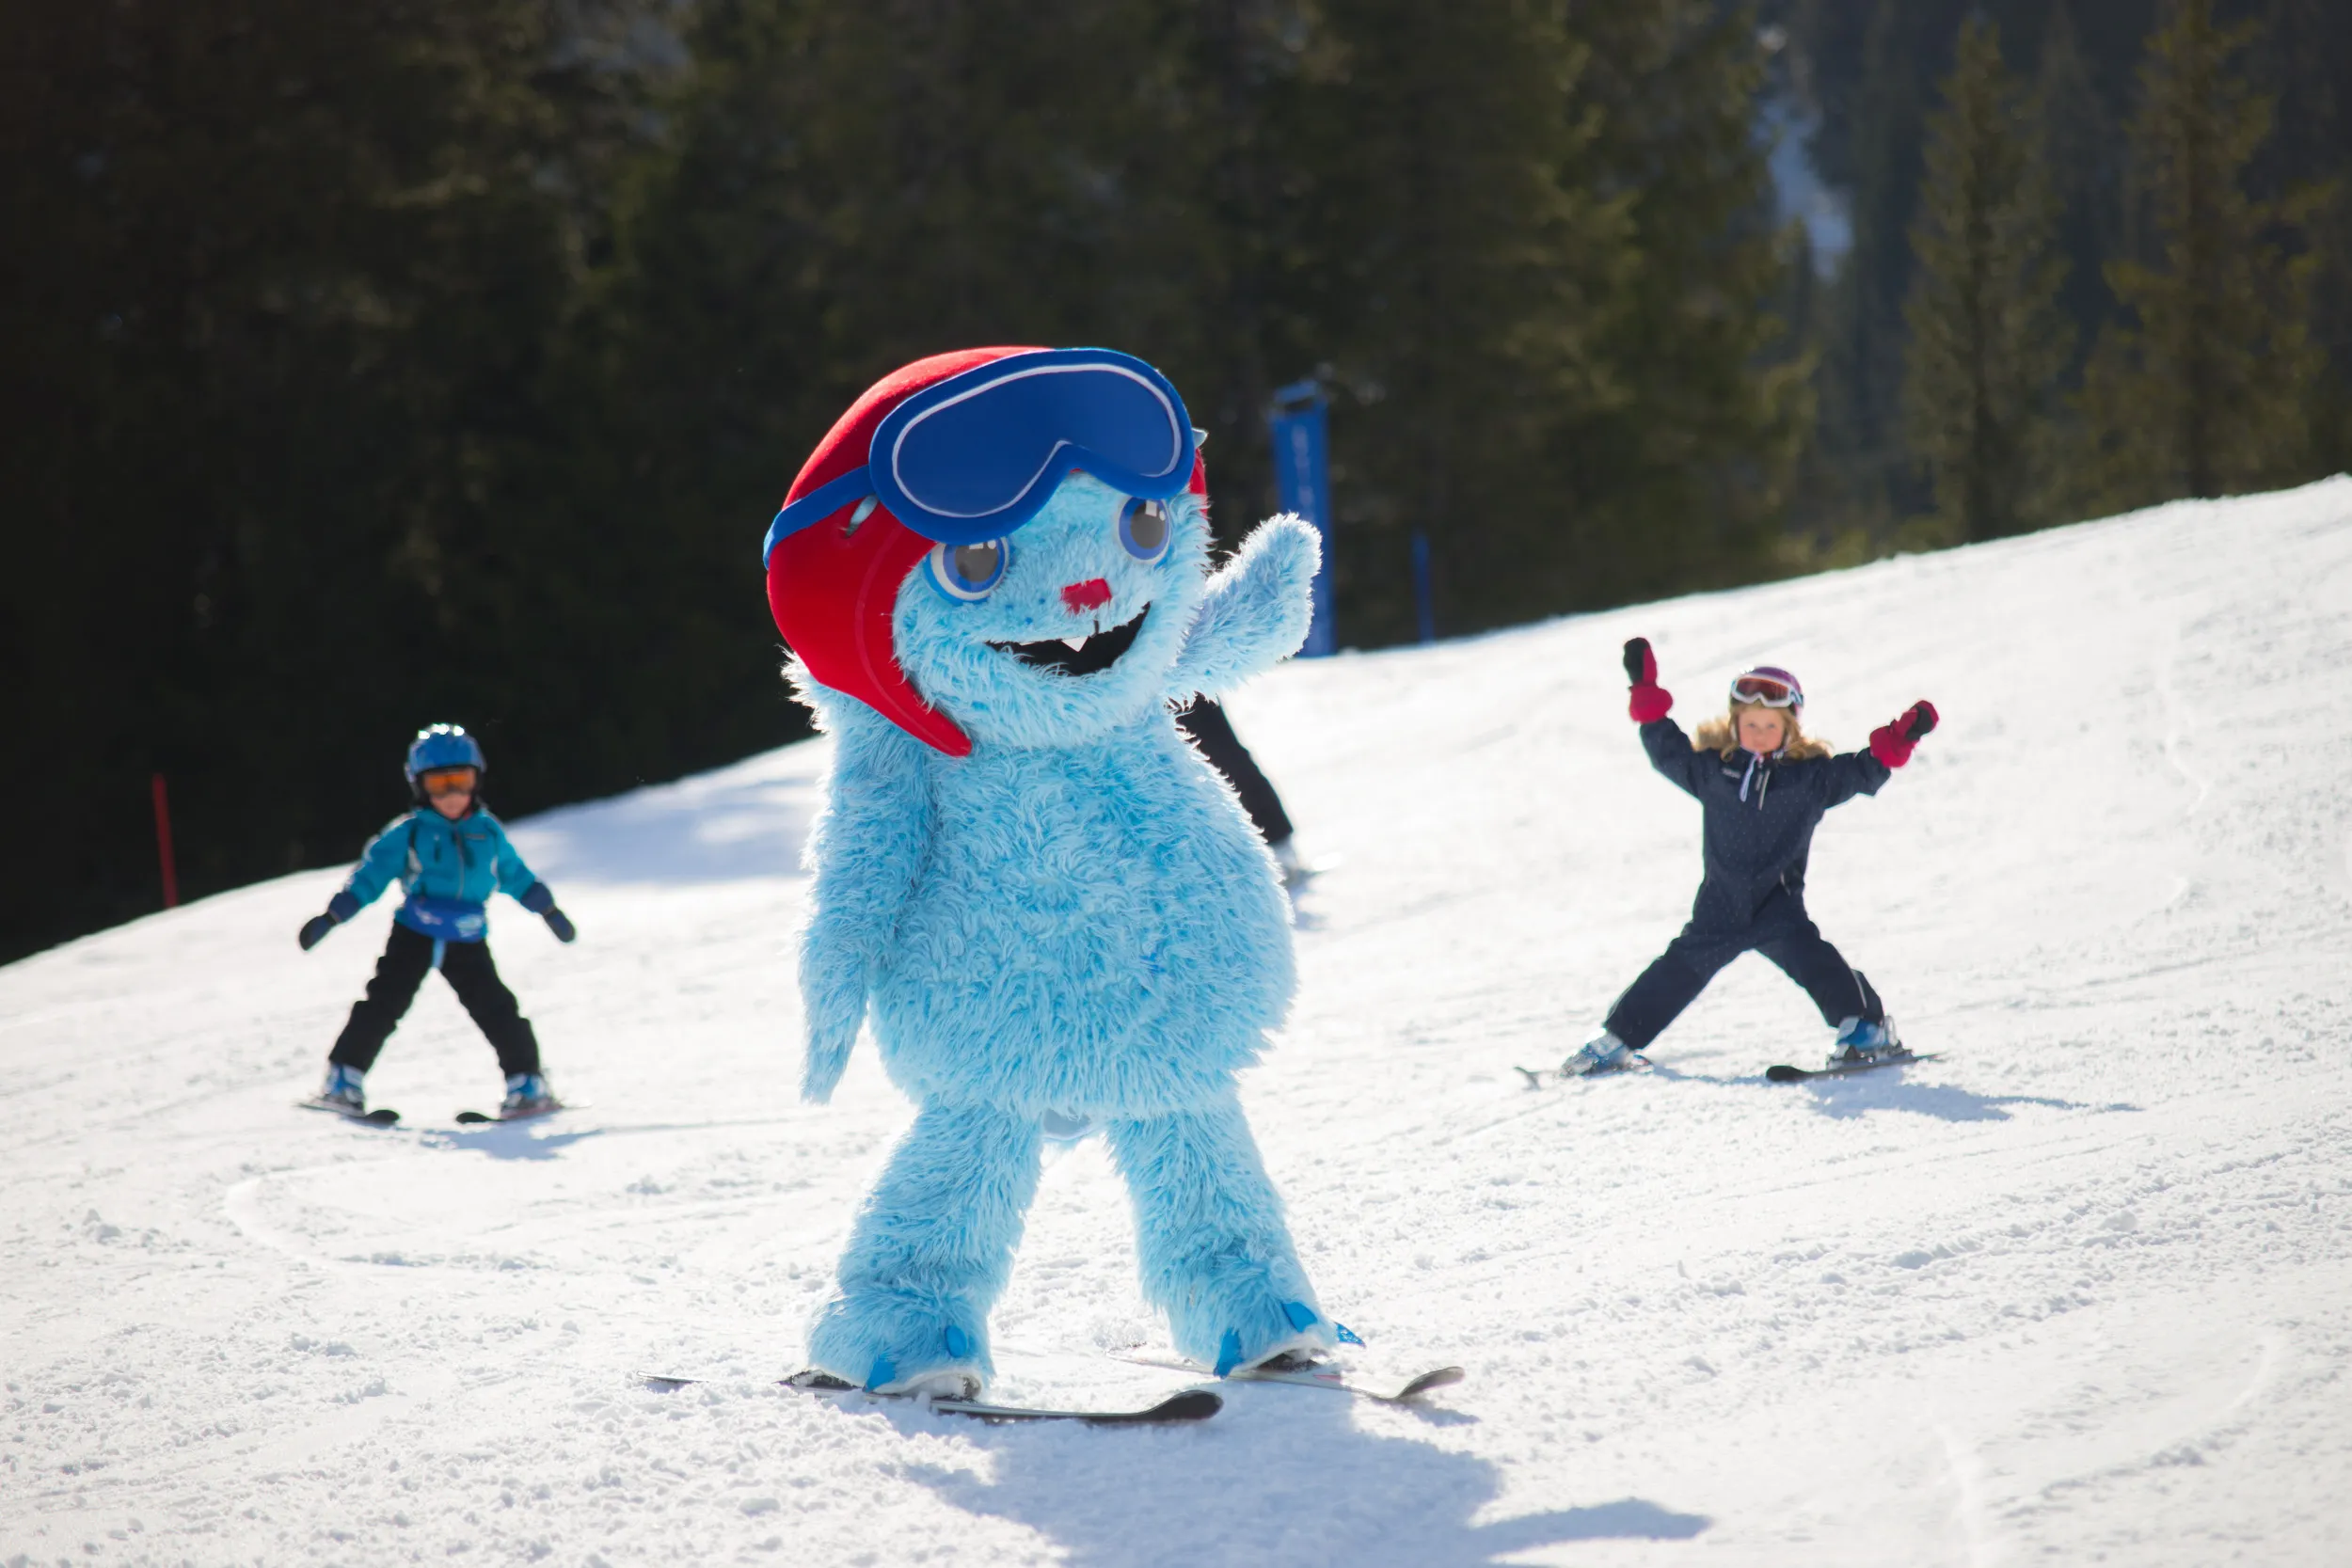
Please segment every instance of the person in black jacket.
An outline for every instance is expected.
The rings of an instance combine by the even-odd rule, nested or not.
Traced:
[[[1220,704],[1204,694],[1198,694],[1175,710],[1176,721],[1202,757],[1228,782],[1268,848],[1275,854],[1285,887],[1298,887],[1315,873],[1297,847],[1292,823],[1276,790],[1239,738]]]
[[[1859,794],[1875,794],[1938,721],[1934,706],[1923,700],[1872,734],[1868,750],[1836,755],[1802,733],[1803,689],[1793,674],[1773,666],[1753,668],[1732,682],[1727,718],[1702,726],[1694,743],[1668,715],[1673,699],[1658,683],[1655,657],[1645,639],[1627,642],[1623,658],[1631,688],[1629,708],[1654,767],[1702,804],[1704,877],[1688,925],[1614,1003],[1600,1033],[1563,1063],[1563,1073],[1573,1077],[1625,1069],[1693,1000],[1717,972],[1744,951],[1758,951],[1806,990],[1836,1034],[1831,1064],[1899,1057],[1904,1051],[1876,990],[1820,934],[1804,908],[1804,879],[1812,834],[1825,812]]]

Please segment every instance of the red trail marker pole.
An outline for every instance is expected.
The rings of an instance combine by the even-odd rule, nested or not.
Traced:
[[[164,908],[174,908],[179,902],[166,778],[158,771],[151,777],[151,790],[162,884]]]

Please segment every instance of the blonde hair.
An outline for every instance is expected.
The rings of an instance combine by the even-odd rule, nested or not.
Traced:
[[[1715,751],[1727,761],[1740,750],[1738,738],[1738,719],[1742,711],[1769,708],[1769,704],[1731,702],[1726,715],[1701,722],[1692,741],[1695,751]],[[1832,748],[1823,741],[1804,735],[1800,709],[1793,707],[1770,709],[1784,720],[1784,758],[1793,761],[1832,756]]]

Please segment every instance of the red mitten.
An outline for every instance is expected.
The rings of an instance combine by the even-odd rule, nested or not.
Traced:
[[[1936,727],[1940,718],[1931,703],[1922,699],[1892,721],[1872,732],[1868,748],[1872,754],[1890,768],[1899,768],[1907,763],[1917,741]]]
[[[1657,684],[1657,666],[1650,645],[1645,638],[1634,638],[1624,644],[1623,661],[1631,688],[1629,705],[1629,716],[1638,723],[1646,723],[1665,717],[1672,707],[1673,700],[1670,694]]]

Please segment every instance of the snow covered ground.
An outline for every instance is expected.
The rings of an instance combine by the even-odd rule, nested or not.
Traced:
[[[369,1085],[409,1120],[377,1132],[294,1110],[384,939],[388,903],[304,956],[292,939],[342,874],[296,875],[134,924],[0,970],[0,1563],[434,1561],[1185,1564],[2352,1562],[2352,480],[1407,651],[1285,667],[1233,707],[1328,871],[1300,901],[1303,990],[1291,1030],[1245,1094],[1325,1301],[1398,1370],[1458,1360],[1470,1376],[1421,1414],[1297,1388],[1235,1386],[1216,1419],[1187,1430],[1004,1429],[780,1392],[858,1197],[909,1112],[865,1048],[833,1108],[797,1105],[796,855],[825,761],[818,744],[526,823],[516,836],[582,929],[569,949],[502,902],[497,951],[578,1110],[536,1126],[459,1130],[452,1113],[496,1096],[493,1060],[444,987],[432,983]],[[1650,635],[1686,722],[1711,710],[1729,672],[1766,658],[1804,674],[1813,727],[1848,747],[1920,694],[1947,719],[1881,797],[1840,808],[1817,840],[1812,906],[1934,1064],[1833,1085],[1768,1086],[1760,1069],[1826,1049],[1805,998],[1759,959],[1742,958],[1658,1045],[1654,1072],[1532,1093],[1510,1068],[1561,1058],[1679,922],[1696,879],[1697,810],[1648,769],[1624,714],[1618,643]],[[1136,1296],[1124,1198],[1097,1144],[1054,1162],[997,1325],[1005,1398],[1136,1402],[1184,1382],[1106,1354],[1158,1338]],[[664,1396],[631,1379],[637,1370],[702,1372],[712,1382]]]

